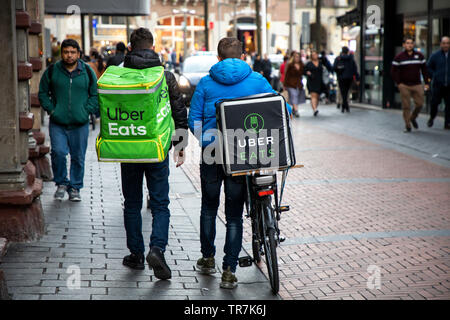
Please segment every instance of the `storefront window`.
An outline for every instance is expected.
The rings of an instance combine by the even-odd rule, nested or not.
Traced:
[[[381,19],[381,23],[379,27],[373,25],[365,27],[364,34],[364,63],[363,67],[364,77],[364,95],[363,99],[366,103],[378,105],[382,105],[383,81],[382,77],[383,69],[383,35],[384,31],[383,26],[384,1],[380,0],[373,0],[371,1],[367,1],[367,6],[374,5],[380,7]]]
[[[412,37],[415,41],[415,46],[416,50],[420,51],[425,55],[427,55],[428,30],[428,22],[426,18],[422,18],[416,19],[411,19],[405,18],[404,23],[404,37]]]

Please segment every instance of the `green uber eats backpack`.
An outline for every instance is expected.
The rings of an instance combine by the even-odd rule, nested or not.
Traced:
[[[146,163],[161,162],[165,160],[171,144],[171,139],[174,132],[174,122],[172,118],[168,89],[164,73],[164,68],[159,66],[145,69],[134,69],[115,66],[109,66],[98,81],[98,92],[101,120],[101,130],[96,142],[98,161],[117,162]]]

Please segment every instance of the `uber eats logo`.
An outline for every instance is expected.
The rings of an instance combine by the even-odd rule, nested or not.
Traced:
[[[252,133],[257,133],[264,128],[264,119],[260,114],[256,113],[252,113],[248,115],[247,115],[244,121],[244,126],[245,130],[247,130]]]
[[[147,128],[144,124],[152,117],[156,116],[156,123],[158,124],[163,121],[166,117],[170,115],[171,110],[167,86],[163,89],[162,89],[156,98],[157,113],[154,115],[154,110],[149,110],[153,107],[149,107],[145,110],[129,110],[133,108],[125,106],[121,103],[114,107],[106,107],[106,115],[108,119],[108,131],[111,136],[142,136],[147,135]],[[150,115],[146,113],[150,111]],[[123,122],[120,124],[116,122]]]
[[[136,126],[132,123],[128,126],[118,126],[118,123],[110,122],[108,124],[109,134],[115,136],[119,135],[124,136],[129,136],[146,135],[147,131],[145,126]],[[120,108],[115,108],[111,110],[111,108],[107,108],[107,116],[110,120],[117,121],[125,121],[129,120],[138,121],[143,121],[143,115],[145,111],[133,111],[129,112],[125,110],[123,110],[119,107]]]
[[[274,138],[272,135],[268,136],[267,132],[264,128],[265,124],[264,119],[259,113],[251,113],[246,116],[244,120],[244,127],[246,134],[240,137],[238,133],[238,146],[242,151],[238,152],[240,161],[250,161],[251,163],[255,161],[261,161],[262,159],[275,157],[275,153],[270,146],[274,144]]]

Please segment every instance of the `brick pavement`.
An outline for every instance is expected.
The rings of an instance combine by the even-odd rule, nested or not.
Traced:
[[[271,294],[269,285],[263,273],[256,267],[248,268],[238,274],[240,282],[237,290],[232,291],[219,288],[221,269],[222,254],[218,251],[217,262],[218,273],[210,276],[201,275],[195,271],[194,264],[200,256],[199,243],[199,222],[200,200],[199,195],[181,169],[177,169],[171,164],[170,184],[171,190],[169,243],[166,253],[166,259],[172,270],[172,279],[168,281],[159,281],[148,268],[142,271],[131,270],[122,265],[122,259],[127,253],[125,231],[123,225],[123,200],[120,181],[120,166],[116,164],[97,162],[94,146],[96,134],[91,130],[86,162],[85,187],[81,190],[82,202],[73,203],[67,200],[60,203],[53,200],[54,186],[52,182],[45,183],[41,199],[45,215],[46,233],[39,241],[31,243],[11,243],[0,265],[5,274],[8,290],[13,299],[42,300],[78,299],[87,300],[131,299],[136,300],[188,300],[219,299],[235,300],[246,299],[265,300],[280,299]],[[151,213],[144,207],[142,212],[144,238],[149,240],[151,231]],[[67,285],[73,277],[75,267],[80,269],[80,289],[72,289]],[[217,247],[222,249],[224,241],[224,226],[219,220],[217,228]]]
[[[297,161],[306,167],[290,171],[285,190],[284,203],[291,205],[291,211],[282,215],[279,228],[287,239],[278,249],[281,278],[280,296],[284,299],[450,299],[450,132],[442,130],[443,122],[439,117],[433,128],[426,128],[427,116],[421,115],[419,119],[420,130],[404,135],[401,114],[396,111],[378,111],[356,108],[352,108],[350,114],[342,114],[333,106],[321,106],[319,117],[312,117],[309,105],[303,105],[300,110],[301,118],[295,120],[294,129]],[[183,168],[198,190],[200,186],[198,171],[199,149],[191,142],[189,156],[194,159]],[[245,221],[244,248],[250,249],[250,225]],[[220,218],[224,220],[223,203],[220,210]],[[266,265],[260,265],[264,273]],[[376,283],[378,273],[380,281]]]

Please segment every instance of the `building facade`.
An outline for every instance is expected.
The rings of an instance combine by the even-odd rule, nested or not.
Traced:
[[[416,47],[428,59],[433,52],[439,49],[441,37],[450,35],[450,2],[446,0],[422,0],[418,1],[400,0],[395,1],[379,0],[359,0],[357,8],[338,18],[338,22],[346,32],[348,43],[353,43],[356,49],[355,53],[361,72],[360,101],[385,108],[401,108],[399,92],[392,80],[390,73],[393,57],[403,50],[402,43],[405,36],[410,36],[415,39]],[[424,111],[428,113],[428,103]]]

